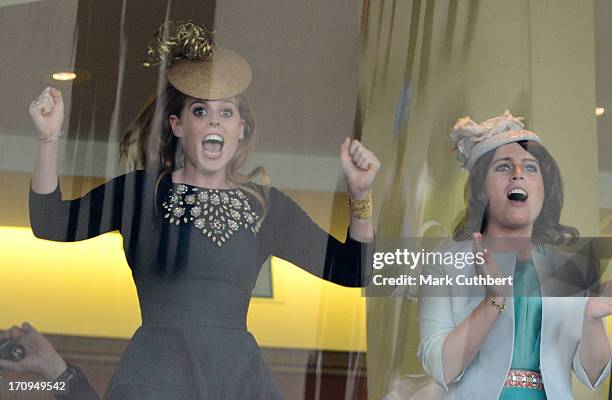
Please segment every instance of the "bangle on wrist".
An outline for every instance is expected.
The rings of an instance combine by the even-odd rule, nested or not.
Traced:
[[[492,297],[488,295],[484,296],[488,301],[489,302],[497,308],[498,312],[498,314],[500,314],[504,311],[505,307],[505,299],[501,301],[499,297]]]
[[[53,381],[56,382],[62,382],[67,383],[74,379],[78,374],[78,370],[73,366],[68,364],[66,368],[62,374]]]
[[[51,144],[57,142],[62,135],[63,135],[63,131],[60,131],[56,133],[52,133],[51,135],[47,136],[40,135],[38,138],[39,141],[44,144]]]
[[[371,192],[368,192],[367,198],[362,200],[352,199],[349,193],[348,201],[350,212],[352,216],[359,220],[365,220],[371,218],[372,214],[372,199]]]

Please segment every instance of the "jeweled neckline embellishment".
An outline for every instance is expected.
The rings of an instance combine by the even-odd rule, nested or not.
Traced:
[[[240,229],[247,229],[254,233],[259,231],[259,214],[253,210],[245,193],[240,189],[207,189],[179,184],[169,190],[168,199],[161,205],[166,211],[164,218],[170,224],[178,225],[192,223],[194,227],[220,247]]]

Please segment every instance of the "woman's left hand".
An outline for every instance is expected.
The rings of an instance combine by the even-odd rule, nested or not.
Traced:
[[[590,297],[587,302],[585,308],[585,316],[594,319],[600,319],[612,315],[612,281],[609,281],[602,285],[601,293],[599,297]]]
[[[376,175],[381,166],[380,162],[373,152],[364,147],[358,140],[352,140],[347,137],[342,144],[340,150],[340,154],[342,169],[347,183],[347,187],[352,198],[357,199],[363,199],[367,196]]]

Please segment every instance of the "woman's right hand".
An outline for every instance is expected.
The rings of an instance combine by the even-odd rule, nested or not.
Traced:
[[[483,240],[482,233],[472,233],[473,241],[473,250],[474,254],[481,253],[483,254],[484,264],[474,263],[477,274],[486,278],[488,275],[492,278],[502,278],[501,270],[499,266],[483,246]],[[507,288],[503,285],[485,285],[484,287],[487,296],[494,299],[500,299],[505,302],[507,294]]]
[[[61,92],[55,88],[47,87],[42,92],[39,97],[31,102],[29,108],[29,112],[42,138],[48,138],[61,135],[61,133],[64,117],[64,103],[62,97]]]

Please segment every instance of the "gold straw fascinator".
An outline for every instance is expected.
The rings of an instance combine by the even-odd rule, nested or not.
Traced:
[[[149,47],[147,54],[147,59],[143,64],[148,67],[156,65],[160,65],[165,68],[168,80],[176,89],[192,97],[210,100],[217,100],[233,97],[243,92],[250,84],[252,77],[251,68],[244,58],[231,50],[215,46],[214,37],[214,32],[200,26],[190,21],[184,22],[176,22],[168,21],[160,27]]]

